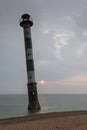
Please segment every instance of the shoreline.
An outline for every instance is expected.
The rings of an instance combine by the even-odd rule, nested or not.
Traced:
[[[31,115],[28,116],[14,117],[2,119],[0,119],[0,130],[3,129],[3,130],[7,130],[11,129],[14,130],[16,129],[21,130],[23,127],[23,130],[29,130],[27,129],[34,130],[45,130],[43,129],[48,130],[54,130],[58,129],[62,130],[64,128],[66,130],[74,130],[78,128],[80,130],[80,129],[85,130],[87,130],[87,111],[67,111],[63,112],[56,112],[46,113]]]
[[[14,117],[16,116],[10,117],[2,118],[1,117],[0,122],[2,121],[9,120],[21,119],[23,118],[27,119],[28,117],[29,120],[33,120],[31,119],[35,120],[41,118],[49,118],[53,116],[54,118],[55,116],[62,117],[74,116],[85,115],[87,114],[87,110],[76,110],[74,111],[68,111],[54,112],[40,113],[31,113],[31,115],[26,115],[18,116]]]

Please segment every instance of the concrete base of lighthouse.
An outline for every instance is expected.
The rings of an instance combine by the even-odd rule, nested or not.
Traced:
[[[29,103],[28,108],[29,111],[32,112],[36,112],[40,111],[40,108],[41,110],[38,100],[37,102]]]
[[[41,109],[38,99],[37,90],[37,86],[36,85],[38,84],[34,83],[29,83],[27,84],[28,90],[28,95],[29,101],[28,110],[31,112],[36,112],[40,110]]]

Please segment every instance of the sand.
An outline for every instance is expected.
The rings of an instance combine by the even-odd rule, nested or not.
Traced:
[[[87,130],[87,111],[73,111],[71,112],[62,112],[50,113],[40,114],[36,114],[31,116],[27,116],[12,118],[4,119],[0,119],[0,130]]]

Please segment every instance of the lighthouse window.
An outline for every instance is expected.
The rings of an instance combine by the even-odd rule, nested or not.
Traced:
[[[33,59],[32,52],[32,50],[31,49],[27,49],[27,58],[28,60]]]
[[[33,96],[35,94],[34,90],[33,92]]]
[[[32,78],[30,75],[30,80]]]

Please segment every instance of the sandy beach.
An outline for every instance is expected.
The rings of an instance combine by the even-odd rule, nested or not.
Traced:
[[[40,114],[36,114],[31,116],[27,116],[17,117],[5,119],[0,119],[0,130],[87,130],[87,111],[73,111],[71,112],[62,112],[50,113]]]

